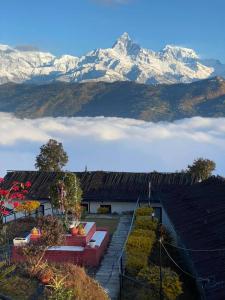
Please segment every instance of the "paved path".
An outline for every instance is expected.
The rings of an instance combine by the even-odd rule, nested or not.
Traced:
[[[119,287],[120,283],[119,276],[118,260],[122,250],[127,237],[128,232],[130,227],[132,217],[128,215],[122,215],[116,230],[114,233],[107,251],[101,263],[101,265],[95,277],[96,280],[101,284],[103,288],[107,290],[111,300],[117,300],[119,292]]]

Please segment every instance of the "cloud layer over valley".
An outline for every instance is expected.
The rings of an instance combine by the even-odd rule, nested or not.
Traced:
[[[198,117],[177,121],[173,123],[152,123],[131,119],[109,118],[100,117],[92,118],[46,118],[30,120],[26,119],[19,119],[10,114],[0,113],[0,175],[4,175],[6,169],[34,169],[35,156],[39,153],[40,146],[46,142],[49,138],[53,138],[63,142],[64,148],[68,153],[70,161],[66,169],[73,170],[84,170],[85,166],[90,170],[148,171],[156,170],[159,171],[173,171],[182,169],[192,162],[194,158],[201,157],[206,157],[214,160],[217,164],[217,173],[225,176],[225,162],[224,158],[225,148],[225,118],[202,118]]]

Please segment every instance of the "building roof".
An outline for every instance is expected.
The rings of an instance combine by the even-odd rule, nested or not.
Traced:
[[[155,172],[151,173],[140,173],[118,172],[93,171],[91,172],[76,172],[75,174],[79,177],[83,194],[83,199],[90,201],[136,201],[140,195],[141,200],[147,200],[149,192],[149,182],[151,182],[152,189],[159,189],[163,186],[168,185],[187,185],[191,184],[195,181],[192,177],[185,174],[177,173],[159,173]],[[51,185],[53,184],[57,174],[56,172],[23,171],[9,171],[5,177],[5,185],[8,186],[14,181],[22,181],[20,182],[30,181],[32,185],[28,196],[32,199],[45,199],[49,198],[49,193]]]
[[[215,177],[209,180],[187,187],[176,187],[176,189],[163,195],[162,200],[163,206],[169,217],[179,238],[186,248],[207,250],[211,249],[224,249],[223,251],[207,251],[195,252],[185,251],[189,256],[193,263],[193,267],[198,277],[210,279],[209,283],[204,285],[203,291],[207,300],[225,300],[225,183],[224,179]]]

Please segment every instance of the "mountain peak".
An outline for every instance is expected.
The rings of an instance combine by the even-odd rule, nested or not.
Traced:
[[[133,40],[132,40],[127,32],[124,32],[117,40],[113,46],[112,48],[119,53],[125,55],[130,55],[130,56],[134,55],[134,56],[138,54],[140,50],[141,49],[139,45],[133,42]]]
[[[177,46],[171,45],[166,45],[162,52],[164,56],[172,56],[172,57],[180,60],[189,58],[194,59],[198,59],[199,57],[193,49],[184,47]]]

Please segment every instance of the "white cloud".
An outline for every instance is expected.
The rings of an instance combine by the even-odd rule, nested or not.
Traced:
[[[171,123],[152,123],[131,119],[109,118],[100,117],[94,118],[63,118],[21,119],[16,118],[10,114],[0,113],[0,173],[2,176],[6,169],[33,169],[35,157],[39,151],[40,146],[50,138],[54,138],[63,142],[64,146],[70,157],[70,162],[67,169],[76,170],[83,170],[86,164],[89,169],[119,170],[130,171],[149,171],[153,170],[166,171],[172,171],[184,168],[197,157],[205,157],[210,158],[216,161],[218,167],[217,169],[220,174],[225,175],[225,164],[224,160],[225,146],[225,118],[220,118],[214,119],[197,117],[189,119],[185,119]]]

